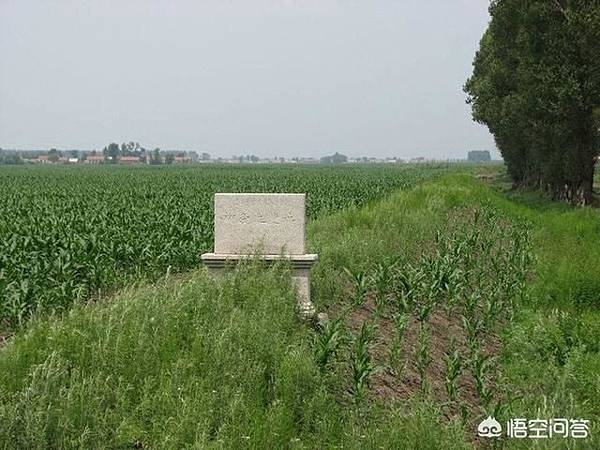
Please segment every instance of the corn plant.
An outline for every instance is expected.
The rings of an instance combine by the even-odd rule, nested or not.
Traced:
[[[366,386],[367,387],[369,378],[376,370],[376,366],[372,360],[370,353],[370,346],[372,342],[374,334],[374,327],[365,321],[362,325],[359,333],[355,340],[353,351],[351,357],[352,387],[351,391],[357,401],[363,397]]]
[[[461,318],[464,331],[466,332],[467,344],[468,349],[471,356],[475,354],[480,348],[479,336],[481,329],[481,323],[478,318],[474,317],[470,318],[462,314]]]
[[[402,358],[402,350],[404,338],[408,324],[408,315],[405,313],[399,313],[394,316],[394,334],[389,355],[389,364],[394,374],[398,377],[402,374],[404,367],[401,360]]]
[[[486,379],[491,367],[491,357],[480,352],[477,352],[471,366],[473,376],[475,380],[477,391],[485,406],[489,405],[492,399],[492,393],[489,387],[486,383]]]
[[[3,304],[2,312],[5,317],[13,323],[17,325],[22,325],[27,316],[32,305],[27,300],[27,296],[29,289],[28,284],[26,280],[23,280],[19,283],[13,282],[5,289],[5,300]]]
[[[419,266],[414,266],[410,264],[405,264],[403,267],[397,266],[394,269],[391,281],[392,285],[391,289],[395,296],[398,308],[400,312],[410,312],[415,302],[416,297],[420,291],[420,286],[425,275]]]
[[[465,316],[470,318],[476,316],[476,310],[481,298],[481,291],[475,290],[470,294],[466,296],[464,303]]]
[[[393,264],[389,261],[384,261],[377,264],[371,276],[371,280],[375,291],[377,304],[379,306],[384,305],[387,295],[391,293],[391,289],[393,268]]]
[[[445,369],[445,387],[446,393],[450,402],[456,402],[458,398],[458,381],[463,369],[459,353],[454,338],[451,342],[450,350],[444,359]]]
[[[421,327],[422,328],[427,321],[435,305],[430,299],[426,299],[426,300],[417,305],[416,314]]]
[[[483,306],[483,326],[486,328],[491,329],[493,326],[496,319],[499,315],[502,304],[500,296],[502,288],[502,282],[500,279],[498,285],[489,289],[484,301]]]
[[[314,336],[314,347],[315,359],[321,371],[324,371],[331,358],[338,350],[345,340],[343,316],[337,319],[327,322],[321,331]]]
[[[427,385],[426,372],[432,360],[429,347],[429,334],[427,325],[422,322],[419,330],[418,345],[416,359],[416,366],[420,379],[420,388],[423,395],[426,391]]]
[[[365,296],[370,286],[370,280],[366,273],[361,271],[354,271],[354,272],[347,268],[343,268],[345,272],[350,279],[353,285],[354,291],[352,299],[352,303],[354,307],[359,307],[363,305],[365,300]]]

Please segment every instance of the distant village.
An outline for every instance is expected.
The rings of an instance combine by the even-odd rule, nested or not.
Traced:
[[[91,165],[109,164],[122,165],[171,165],[194,164],[307,164],[390,164],[452,162],[482,162],[491,161],[490,151],[469,151],[466,159],[448,159],[440,160],[418,157],[407,160],[395,157],[380,158],[374,157],[349,157],[338,152],[321,158],[305,157],[297,157],[289,158],[281,157],[263,158],[253,155],[235,155],[229,158],[213,157],[207,152],[176,150],[146,149],[138,143],[131,142],[119,145],[115,143],[110,144],[100,151],[92,150],[62,150],[53,148],[49,150],[34,150],[0,149],[0,164],[34,164]]]

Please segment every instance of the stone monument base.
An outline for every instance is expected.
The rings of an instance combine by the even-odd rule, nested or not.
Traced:
[[[244,260],[256,259],[262,261],[267,265],[271,265],[279,261],[286,261],[292,266],[292,278],[296,289],[298,300],[297,306],[300,316],[304,318],[312,318],[315,313],[315,309],[310,299],[310,269],[318,260],[318,254],[290,255],[253,255],[206,253],[201,255],[202,261],[212,274],[219,275],[225,270]]]

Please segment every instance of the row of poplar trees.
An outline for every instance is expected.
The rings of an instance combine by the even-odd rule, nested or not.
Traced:
[[[593,180],[596,160],[600,152],[600,0],[493,0],[489,8],[491,19],[474,60],[474,70],[465,87],[475,120],[486,125],[493,135],[515,186],[548,191],[554,198],[576,204],[588,204],[592,202]]]

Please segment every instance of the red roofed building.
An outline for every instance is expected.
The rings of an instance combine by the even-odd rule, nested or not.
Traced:
[[[100,155],[90,155],[85,159],[85,163],[88,164],[100,164],[104,162],[104,156]]]
[[[140,158],[135,156],[121,156],[123,157],[119,158],[119,164],[125,165],[136,164],[140,163]]]

